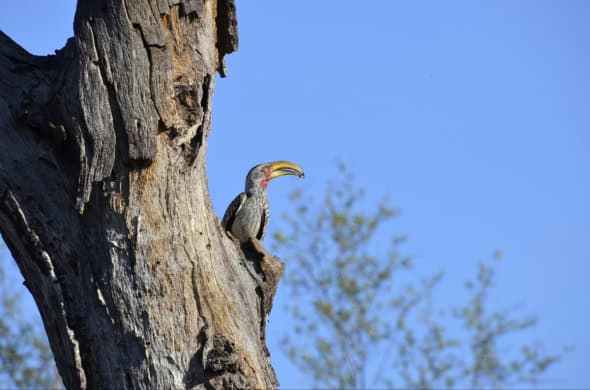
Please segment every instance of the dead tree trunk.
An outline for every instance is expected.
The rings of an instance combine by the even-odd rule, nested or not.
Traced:
[[[60,373],[67,388],[142,388],[277,387],[264,339],[264,326],[282,265],[255,242],[246,253],[224,233],[211,208],[205,166],[205,150],[211,122],[211,100],[217,71],[224,75],[223,56],[238,47],[234,0],[79,0],[74,24],[75,36],[53,57],[32,56],[0,32],[0,229],[40,310]]]

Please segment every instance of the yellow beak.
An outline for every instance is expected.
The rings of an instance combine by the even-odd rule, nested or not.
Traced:
[[[301,178],[304,178],[304,173],[301,167],[291,162],[287,161],[276,161],[271,164],[271,174],[269,175],[269,179],[273,179],[285,175],[295,175]]]

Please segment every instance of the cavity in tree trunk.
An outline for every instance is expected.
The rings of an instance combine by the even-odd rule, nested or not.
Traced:
[[[53,56],[32,56],[0,32],[0,229],[39,308],[61,376],[67,388],[277,387],[277,383],[265,344],[264,326],[283,265],[254,241],[242,247],[226,235],[213,212],[207,186],[205,151],[211,123],[211,101],[217,71],[224,76],[224,55],[238,49],[234,0],[109,0],[101,1],[79,0],[74,23],[75,36]]]

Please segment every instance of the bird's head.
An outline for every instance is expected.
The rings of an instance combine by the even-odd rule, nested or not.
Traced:
[[[249,172],[246,179],[246,192],[250,193],[262,189],[266,189],[270,180],[285,175],[295,175],[299,177],[304,177],[304,173],[301,167],[289,161],[276,161],[269,163],[264,163],[254,166]]]

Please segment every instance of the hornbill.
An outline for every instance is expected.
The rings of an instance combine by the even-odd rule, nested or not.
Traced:
[[[241,242],[246,242],[250,238],[255,238],[262,241],[269,221],[269,214],[270,214],[266,190],[270,180],[283,175],[295,175],[299,177],[304,177],[304,171],[297,165],[288,161],[276,161],[269,163],[263,163],[255,166],[248,173],[246,179],[245,192],[240,193],[228,206],[223,217],[222,226]]]

